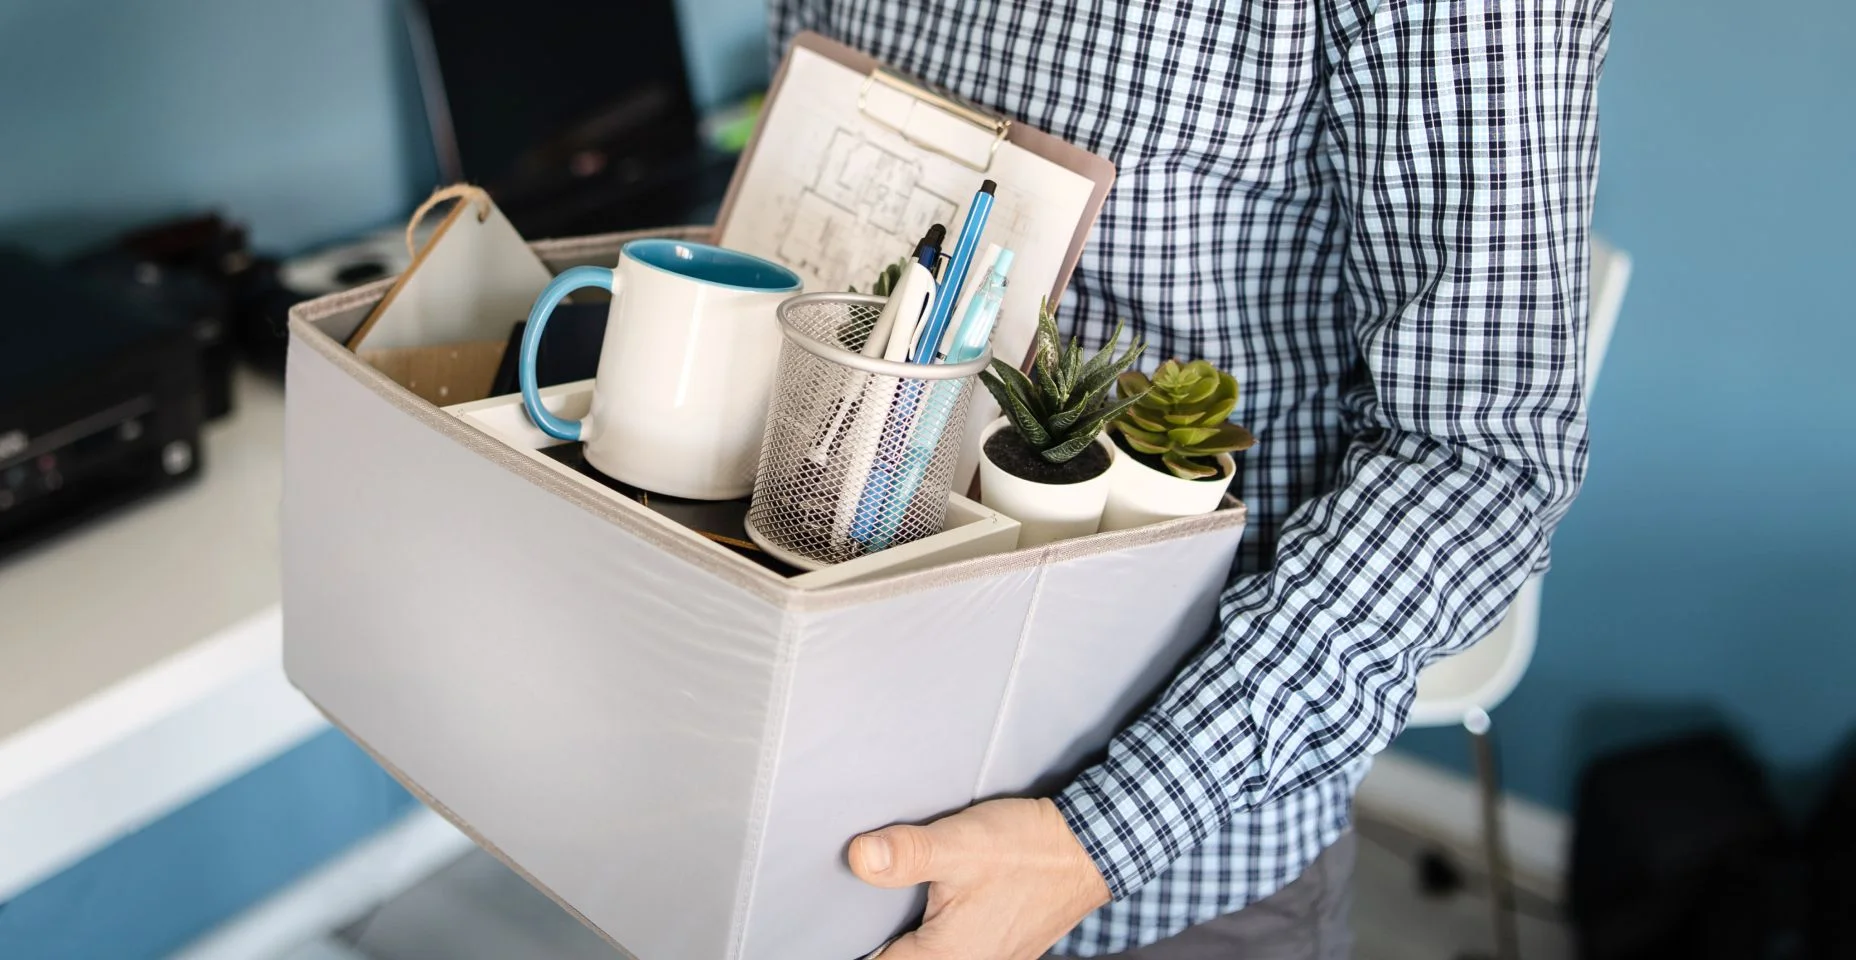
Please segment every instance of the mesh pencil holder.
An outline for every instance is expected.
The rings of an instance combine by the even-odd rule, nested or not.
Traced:
[[[858,352],[884,308],[884,298],[853,294],[805,294],[783,302],[777,312],[784,337],[747,524],[750,539],[770,554],[801,569],[817,569],[938,533],[942,528],[976,375],[989,363],[990,352],[967,363],[922,365],[865,357]]]

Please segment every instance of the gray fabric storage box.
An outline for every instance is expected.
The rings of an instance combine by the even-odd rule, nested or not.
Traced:
[[[981,798],[1060,786],[1160,686],[1208,629],[1245,520],[1241,504],[1217,513],[850,584],[805,590],[622,499],[574,485],[396,385],[340,346],[387,287],[382,283],[297,306],[290,317],[283,534],[285,665],[291,681],[407,786],[597,931],[641,960],[846,960],[869,952],[919,914],[922,892],[870,889],[850,874],[843,853],[852,834],[895,821],[923,821]],[[552,267],[614,261],[624,235],[536,244]]]

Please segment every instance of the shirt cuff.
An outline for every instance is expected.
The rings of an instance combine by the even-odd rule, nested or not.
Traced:
[[[1071,830],[1096,865],[1115,900],[1126,898],[1195,847],[1228,818],[1229,802],[1216,775],[1185,734],[1163,716],[1150,712],[1114,738],[1104,761],[1085,771],[1053,800]]]

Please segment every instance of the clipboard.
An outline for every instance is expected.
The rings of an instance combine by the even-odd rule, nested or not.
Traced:
[[[1000,147],[1010,145],[1089,180],[1093,185],[1081,217],[1073,227],[1061,267],[1048,293],[1053,301],[1059,300],[1117,175],[1114,163],[1050,134],[1012,120],[958,96],[901,74],[862,52],[810,30],[796,35],[771,84],[763,113],[735,169],[717,219],[716,239],[724,244],[735,213],[743,203],[762,202],[760,197],[744,195],[744,188],[780,101],[798,50],[817,55],[860,75],[859,107],[864,116],[889,129],[923,151],[947,157],[975,172],[974,188],[990,169]],[[984,162],[977,163],[957,146],[944,143],[947,132],[964,128],[978,132],[988,145]],[[872,101],[887,91],[912,99],[919,112],[899,123],[879,111],[883,105]],[[958,229],[958,221],[947,223],[951,233]]]
[[[930,223],[940,222],[956,233],[975,192],[985,178],[998,182],[993,212],[981,242],[1011,247],[1016,259],[993,342],[995,356],[1021,359],[1030,356],[1039,300],[1061,298],[1116,176],[1114,163],[1053,136],[898,72],[861,52],[809,30],[797,35],[777,71],[759,122],[737,166],[718,217],[714,242],[782,263],[800,274],[810,292],[866,289],[882,266],[907,255]],[[955,486],[964,489],[978,466],[978,432],[998,413],[989,394],[976,393]]]

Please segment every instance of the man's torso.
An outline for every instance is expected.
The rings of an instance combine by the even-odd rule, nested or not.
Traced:
[[[1202,0],[1086,3],[1061,0],[773,0],[774,38],[781,49],[794,33],[808,28],[841,40],[901,70],[1113,160],[1119,174],[1062,305],[1061,323],[1098,344],[1120,319],[1149,340],[1149,367],[1166,358],[1205,359],[1235,375],[1242,387],[1233,419],[1254,431],[1260,442],[1240,457],[1234,492],[1249,506],[1250,522],[1234,573],[1252,573],[1269,565],[1277,532],[1293,508],[1333,486],[1353,421],[1342,397],[1363,378],[1339,300],[1344,222],[1321,137],[1333,33],[1358,11],[1284,2],[1225,3]],[[1088,956],[1120,951],[1243,906],[1248,893],[1278,889],[1346,830],[1352,793],[1367,766],[1362,764],[1259,810],[1248,810],[1146,887],[1087,920],[1058,950]]]
[[[1081,3],[1014,0],[999,3],[887,0],[775,0],[776,32],[781,43],[799,29],[818,29],[902,70],[1113,160],[1119,174],[1062,305],[1061,323],[1095,343],[1107,336],[1118,318],[1149,340],[1149,366],[1166,358],[1205,359],[1235,375],[1242,386],[1234,418],[1261,440],[1241,460],[1235,491],[1250,509],[1251,523],[1238,572],[1259,570],[1288,510],[1331,486],[1346,439],[1341,397],[1358,359],[1337,304],[1344,225],[1320,142],[1328,42],[1312,4],[1207,2]]]

